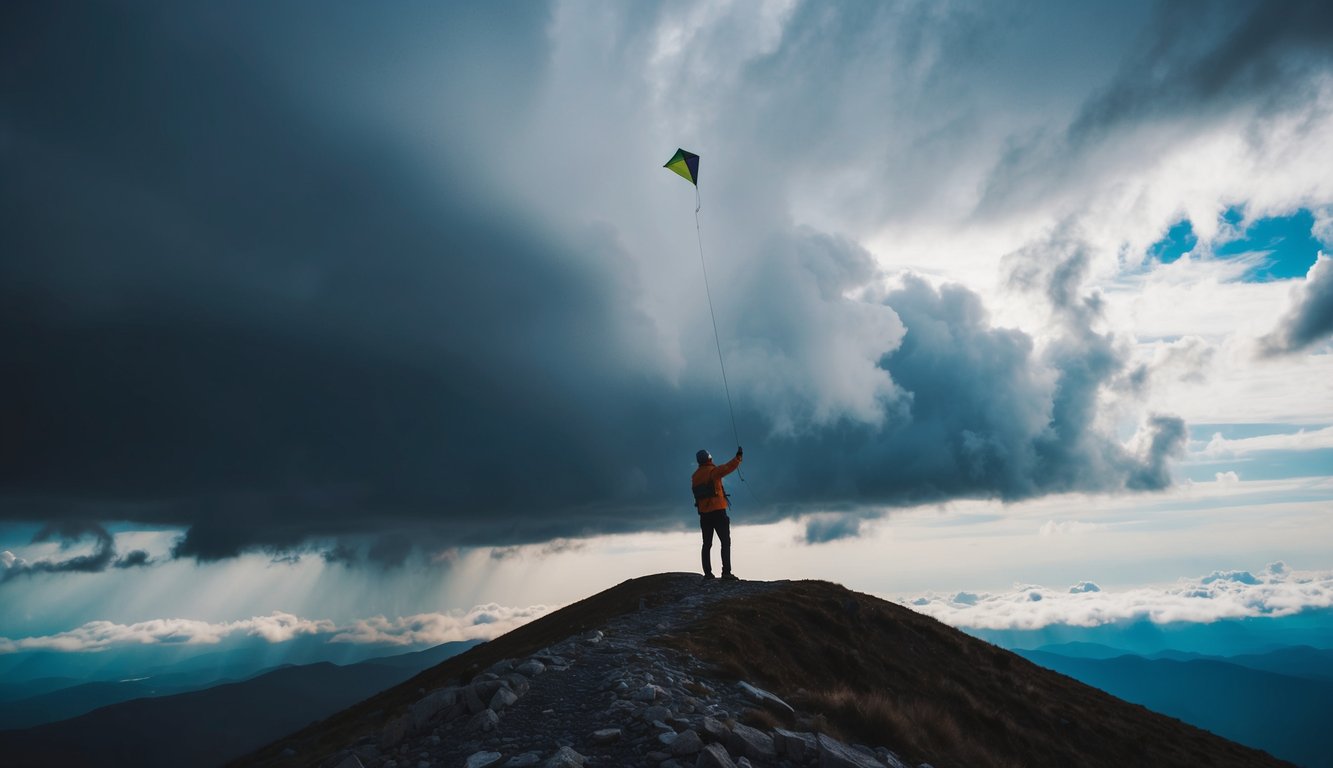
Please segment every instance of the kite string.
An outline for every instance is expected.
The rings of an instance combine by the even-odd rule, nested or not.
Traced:
[[[715,339],[715,343],[719,360],[734,438],[739,448],[740,444],[739,434],[734,413],[720,340],[719,333],[712,301],[703,249],[699,213],[701,206],[701,197],[696,183],[696,233],[706,292]],[[749,489],[748,481],[737,467],[737,475]]]

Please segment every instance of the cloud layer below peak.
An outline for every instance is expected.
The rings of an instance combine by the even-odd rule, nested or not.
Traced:
[[[1156,624],[1184,623],[1207,623],[1227,619],[1291,616],[1306,610],[1333,607],[1333,571],[1295,571],[1278,561],[1257,572],[1228,570],[1179,581],[1176,585],[1110,591],[1086,580],[1063,590],[1027,584],[1002,593],[958,593],[950,595],[930,594],[901,601],[910,607],[956,627],[981,630],[1035,630],[1054,625],[1094,627],[1108,624],[1146,620]]]

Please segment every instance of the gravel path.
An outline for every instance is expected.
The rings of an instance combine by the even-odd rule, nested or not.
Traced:
[[[526,766],[562,768],[629,766],[655,768],[751,766],[845,768],[906,768],[888,749],[851,748],[822,735],[777,729],[764,731],[741,724],[733,719],[746,709],[791,710],[780,700],[746,683],[711,679],[709,668],[683,653],[650,645],[650,639],[685,628],[718,599],[755,596],[780,587],[784,582],[703,582],[698,575],[678,574],[653,599],[654,605],[616,618],[600,630],[564,640],[529,657],[502,661],[464,685],[428,692],[405,715],[389,723],[376,739],[368,739],[324,761],[323,768],[519,768]]]

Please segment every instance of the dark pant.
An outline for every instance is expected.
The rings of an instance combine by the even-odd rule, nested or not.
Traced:
[[[729,519],[724,509],[711,512],[700,514],[700,524],[703,540],[701,552],[702,567],[705,574],[711,574],[711,550],[715,531],[720,542],[723,575],[731,573]]]

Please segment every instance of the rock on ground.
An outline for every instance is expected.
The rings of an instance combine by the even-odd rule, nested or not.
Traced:
[[[500,752],[483,751],[479,751],[468,757],[465,763],[465,768],[488,768],[499,762],[502,756]]]
[[[814,735],[809,733],[796,732],[778,728],[773,733],[775,750],[779,756],[798,763],[805,762],[808,758],[813,759],[818,753],[818,744]]]
[[[696,754],[703,749],[703,744],[701,739],[697,733],[693,730],[686,730],[677,735],[670,745],[670,750],[673,755],[678,757],[682,757]]]
[[[884,768],[883,764],[877,759],[850,747],[824,734],[819,734],[817,738],[819,749],[819,768]]]
[[[333,768],[364,768],[363,764],[355,754],[349,754],[342,760],[337,763]]]
[[[567,746],[563,746],[544,763],[544,768],[582,768],[586,760],[584,756],[578,752]]]
[[[695,768],[737,768],[727,751],[720,744],[710,744],[701,750],[695,764]]]
[[[773,761],[776,757],[773,738],[769,734],[747,725],[738,723],[732,728],[729,746],[731,751],[739,755],[766,763]]]
[[[756,702],[780,714],[795,715],[795,709],[777,696],[765,690],[752,685],[746,682],[740,682],[739,686],[743,692]]]

